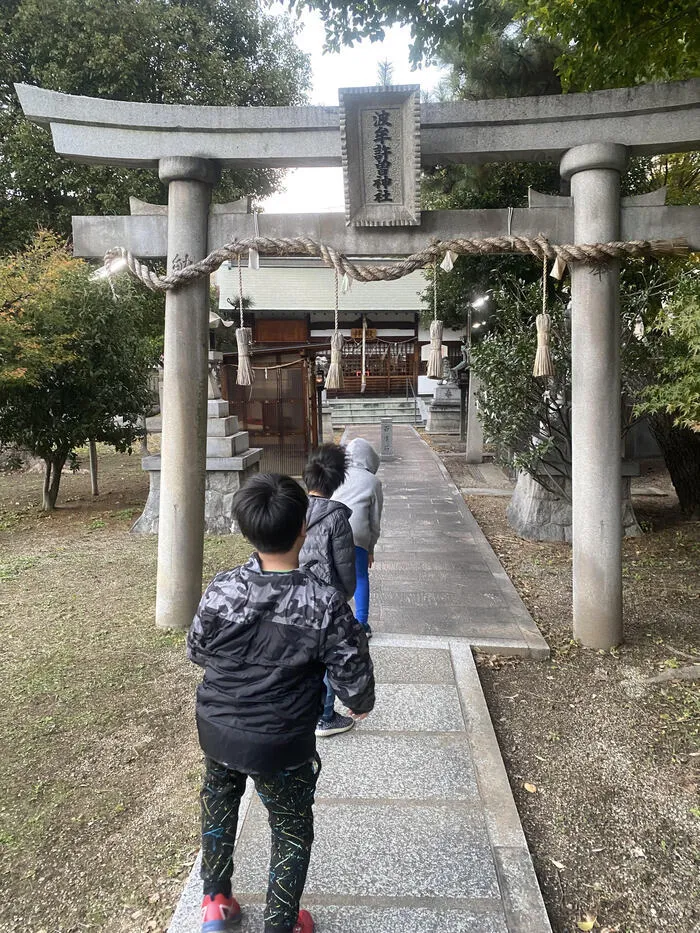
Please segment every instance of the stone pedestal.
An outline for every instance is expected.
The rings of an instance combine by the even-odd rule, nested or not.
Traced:
[[[472,371],[470,374],[467,409],[466,463],[479,464],[483,462],[483,427],[479,416],[477,400],[477,396],[482,387],[481,381]]]
[[[572,542],[572,507],[569,501],[546,490],[526,472],[520,472],[515,489],[507,510],[507,518],[510,525],[520,537],[535,541],[545,541]],[[627,465],[623,465],[623,474],[621,478],[621,517],[624,536],[631,537],[640,536],[642,532],[637,522],[631,502],[631,473],[636,472]],[[561,481],[569,496],[571,495],[571,481],[567,479]]]
[[[237,533],[239,529],[233,519],[232,510],[233,496],[251,475],[258,472],[262,450],[248,448],[248,432],[239,431],[238,417],[229,415],[229,403],[219,398],[208,399],[207,444],[204,529],[205,533],[219,535]],[[160,512],[161,456],[150,456],[142,460],[143,469],[149,472],[149,496],[142,514],[131,530],[135,533],[158,533]]]
[[[460,390],[458,386],[453,384],[436,385],[434,397],[429,407],[426,425],[426,432],[430,434],[460,434]]]

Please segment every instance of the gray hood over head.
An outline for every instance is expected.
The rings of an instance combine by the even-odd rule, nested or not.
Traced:
[[[349,465],[345,482],[337,489],[332,498],[347,505],[352,511],[350,521],[355,545],[364,549],[372,554],[380,534],[383,498],[382,485],[376,474],[380,464],[379,454],[365,438],[354,438],[347,446]]]
[[[346,449],[349,461],[349,466],[364,469],[374,474],[376,474],[380,464],[380,458],[376,450],[368,441],[363,438],[355,438],[349,442]]]

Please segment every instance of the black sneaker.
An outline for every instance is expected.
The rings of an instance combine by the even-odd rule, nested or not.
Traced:
[[[346,732],[353,728],[355,722],[352,718],[343,716],[334,712],[333,717],[327,721],[323,719],[319,720],[315,732],[316,737],[327,737]]]

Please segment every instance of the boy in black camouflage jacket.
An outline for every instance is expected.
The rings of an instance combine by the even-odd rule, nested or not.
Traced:
[[[225,933],[241,921],[240,907],[231,892],[232,861],[240,801],[249,775],[268,811],[272,833],[270,874],[264,922],[265,933],[312,933],[314,926],[309,912],[299,910],[313,838],[313,799],[321,764],[316,752],[314,730],[322,708],[324,674],[354,717],[363,719],[374,706],[374,677],[364,629],[355,619],[343,595],[320,582],[313,573],[297,567],[303,542],[308,498],[296,481],[272,473],[253,477],[234,498],[234,515],[243,533],[258,550],[243,566],[217,575],[204,594],[188,636],[188,656],[206,670],[197,692],[197,726],[206,764],[202,793],[202,933]]]

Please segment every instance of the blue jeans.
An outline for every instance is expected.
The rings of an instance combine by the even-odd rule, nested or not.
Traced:
[[[369,553],[366,549],[356,546],[355,551],[356,579],[356,588],[354,596],[355,602],[355,615],[358,621],[364,625],[368,624],[370,595],[369,578]]]
[[[355,546],[356,570],[356,588],[354,596],[355,602],[355,616],[360,623],[366,626],[368,622],[370,593],[369,584],[369,555],[368,550]],[[334,712],[335,693],[330,686],[327,675],[324,679],[326,690],[322,720],[328,722],[332,719]]]

